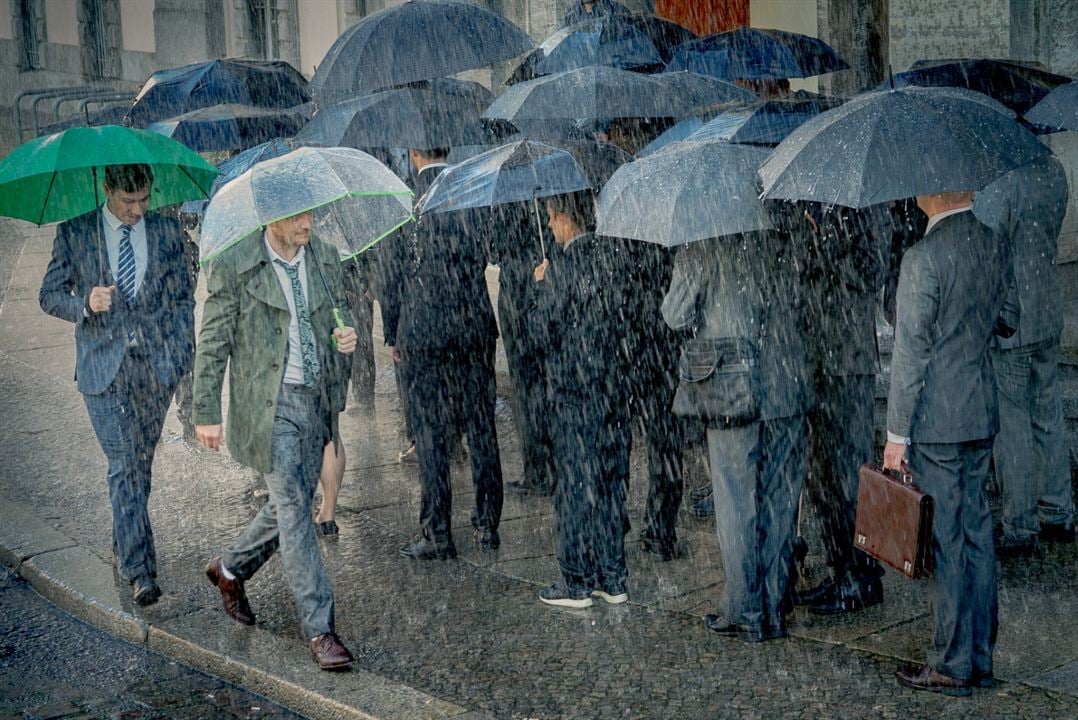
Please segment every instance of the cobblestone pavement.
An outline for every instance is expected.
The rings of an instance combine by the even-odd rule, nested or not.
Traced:
[[[417,565],[398,558],[396,550],[414,532],[419,509],[416,469],[394,462],[401,443],[391,369],[381,363],[373,419],[346,412],[341,424],[350,463],[341,500],[341,538],[323,545],[337,600],[339,632],[358,654],[357,668],[485,716],[500,718],[929,717],[1078,718],[1078,572],[1075,547],[1055,549],[1039,562],[1003,565],[1001,579],[1002,623],[996,673],[1007,682],[965,701],[927,696],[898,688],[891,674],[902,659],[920,660],[929,632],[925,587],[887,575],[885,604],[849,617],[823,620],[798,613],[789,640],[749,646],[713,635],[699,619],[712,609],[723,579],[713,527],[686,514],[681,519],[682,559],[660,564],[630,544],[630,604],[567,612],[538,604],[536,591],[556,577],[551,503],[545,498],[507,496],[499,552],[481,552],[471,541],[467,517],[473,497],[466,467],[454,467],[454,523],[461,560]],[[71,327],[41,315],[35,293],[49,248],[49,233],[0,224],[0,246],[22,231],[28,237],[0,312],[0,416],[6,420],[0,439],[0,498],[16,499],[98,557],[109,560],[109,509],[104,487],[104,461],[71,381]],[[223,622],[215,593],[200,575],[205,561],[238,534],[263,500],[256,476],[221,455],[189,448],[179,436],[179,424],[170,416],[158,454],[151,507],[165,597],[156,607],[136,611],[148,622],[241,656],[249,631]],[[276,558],[247,586],[261,629],[296,651],[279,661],[309,665],[297,634],[293,608]],[[505,403],[500,404],[497,423],[507,481],[520,474],[520,459]],[[644,491],[643,458],[638,447],[633,454],[631,516],[638,523]],[[318,678],[318,691],[330,695],[357,690],[360,674]],[[692,485],[702,480],[700,468],[692,462]]]
[[[45,720],[144,719],[233,720],[237,719],[296,720],[302,717],[261,697],[113,637],[70,616],[50,604],[8,569],[0,567],[0,690],[0,718],[20,717]]]

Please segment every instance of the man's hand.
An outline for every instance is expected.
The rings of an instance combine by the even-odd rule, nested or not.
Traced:
[[[398,364],[401,362],[402,358],[400,351],[394,346],[389,348],[391,357],[394,363]]]
[[[101,313],[108,312],[111,307],[113,297],[118,289],[116,285],[105,286],[96,286],[92,288],[87,303],[90,310],[95,313]]]
[[[336,339],[337,347],[338,351],[344,354],[350,354],[354,352],[356,348],[358,340],[358,336],[354,328],[350,327],[335,328],[333,334]]]
[[[908,468],[906,461],[907,446],[901,443],[887,442],[884,449],[883,464],[885,470],[896,470],[900,472],[908,472]]]
[[[533,273],[534,280],[537,282],[543,282],[545,278],[545,273],[549,265],[549,259],[544,258],[543,262],[534,268]]]
[[[206,447],[214,451],[219,451],[221,445],[223,433],[221,424],[213,425],[196,425],[195,430],[198,440]]]

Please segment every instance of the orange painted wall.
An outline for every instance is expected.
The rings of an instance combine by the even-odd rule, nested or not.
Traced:
[[[655,0],[655,14],[673,21],[691,30],[699,35],[709,35],[749,24],[749,0]]]

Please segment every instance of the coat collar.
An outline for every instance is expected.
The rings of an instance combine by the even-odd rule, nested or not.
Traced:
[[[253,269],[257,269],[246,285],[248,292],[264,303],[287,312],[288,306],[276,272],[273,267],[260,231],[245,238],[228,252],[234,254],[237,274],[242,274]],[[338,261],[338,251],[334,247],[312,235],[310,247],[313,252],[306,252],[308,279],[307,292],[312,312],[330,300],[327,296],[320,274],[330,272],[332,265]],[[315,268],[311,258],[316,258],[321,268]]]

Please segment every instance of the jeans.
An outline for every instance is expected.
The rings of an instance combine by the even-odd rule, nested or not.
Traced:
[[[1016,539],[1028,539],[1039,534],[1041,523],[1073,525],[1074,509],[1068,452],[1063,431],[1063,416],[1057,381],[1057,368],[1060,338],[1056,337],[1039,343],[1006,350],[993,349],[991,355],[997,382],[1000,418],[1000,428],[993,449],[997,482],[1004,498],[1003,526],[1005,534]]]
[[[283,383],[277,402],[272,441],[272,471],[264,476],[269,492],[269,498],[240,537],[223,556],[223,564],[240,579],[247,580],[280,548],[286,578],[293,596],[305,638],[309,639],[334,630],[334,602],[312,521],[312,500],[320,473],[329,424],[320,399],[320,389]]]
[[[708,441],[716,514],[716,526],[726,579],[720,607],[722,613],[730,622],[758,630],[778,626],[784,618],[781,609],[789,584],[797,508],[806,470],[806,420],[804,414],[733,427],[708,429]]]
[[[909,454],[910,469],[919,488],[932,496],[934,501],[933,546],[934,569],[929,584],[934,626],[932,641],[926,656],[927,663],[939,672],[962,680],[991,672],[998,625],[996,562],[991,513],[986,492],[992,441],[988,439],[958,444],[912,444]]]
[[[148,512],[152,464],[173,388],[161,385],[148,361],[132,349],[123,360],[111,385],[101,394],[83,396],[94,431],[108,462],[108,487],[113,519],[113,550],[118,562],[120,576],[129,582],[144,577],[156,578],[156,561],[154,540]]]

